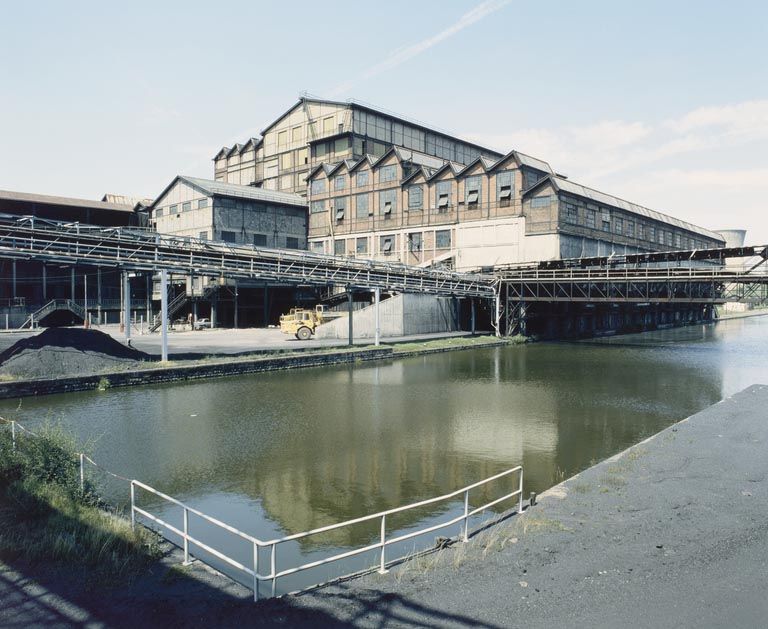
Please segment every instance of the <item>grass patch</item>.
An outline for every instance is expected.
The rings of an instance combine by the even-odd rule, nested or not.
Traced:
[[[518,343],[522,341],[516,341],[517,337],[512,337],[501,339],[494,336],[484,335],[486,336],[464,337],[454,337],[417,342],[410,342],[391,344],[395,355],[399,353],[436,349],[480,347],[487,345],[497,345],[500,341],[512,344]]]
[[[8,429],[0,432],[0,557],[9,562],[16,560],[44,565],[46,569],[71,573],[87,587],[120,585],[131,581],[160,555],[157,536],[140,527],[136,532],[131,530],[130,522],[101,504],[89,483],[81,489],[79,479],[79,466],[75,440],[60,428],[45,426],[36,437],[18,433],[14,451]]]
[[[600,481],[602,485],[616,489],[622,488],[627,485],[627,481],[621,476],[617,474],[609,472],[602,477]]]
[[[591,492],[592,488],[588,483],[580,482],[573,485],[573,491],[576,493],[585,494]]]

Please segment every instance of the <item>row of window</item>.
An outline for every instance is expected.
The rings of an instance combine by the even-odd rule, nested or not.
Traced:
[[[502,171],[496,174],[496,198],[501,206],[510,205],[514,195],[514,171]],[[484,178],[480,175],[467,177],[464,186],[464,201],[469,206],[479,204],[482,193],[482,183]],[[448,207],[451,203],[452,181],[441,181],[436,183],[436,207],[441,208]],[[405,188],[408,195],[408,208],[413,209],[423,209],[424,192],[422,184],[416,184]],[[380,168],[378,174],[380,183],[386,183],[396,180],[396,168],[394,164]],[[333,178],[333,187],[336,192],[345,190],[348,182],[348,176],[340,175]],[[325,179],[311,181],[310,191],[312,195],[323,194],[325,190]],[[367,186],[369,182],[369,171],[361,171],[355,174],[355,187]]]
[[[683,237],[682,233],[671,230],[666,230],[654,225],[647,224],[620,216],[612,215],[608,208],[587,207],[585,212],[580,213],[578,204],[565,201],[565,221],[572,224],[582,224],[591,229],[598,229],[597,222],[598,211],[600,211],[600,229],[604,232],[620,235],[678,248],[686,247],[691,249],[706,248],[707,242],[690,237]]]
[[[227,243],[236,244],[238,241],[238,232],[223,230],[220,233],[220,240]],[[259,247],[266,247],[268,235],[264,234],[252,234],[252,245]],[[289,249],[299,249],[299,238],[295,237],[287,236],[285,247]],[[200,232],[200,239],[207,240],[207,232]],[[277,241],[277,237],[275,234],[274,239],[274,246],[278,246]],[[243,234],[242,243],[245,244],[245,236]]]
[[[178,213],[191,211],[193,203],[190,201],[172,205],[167,208],[169,216]],[[196,203],[196,208],[200,209],[208,207],[208,198],[198,199]],[[165,208],[156,208],[154,211],[154,215],[155,219],[160,218],[165,214]]]
[[[451,248],[451,230],[438,230],[434,232],[435,236],[435,248],[442,250]],[[417,253],[423,250],[423,232],[416,232],[407,234],[407,238],[408,250],[413,253]],[[379,237],[379,253],[386,255],[392,255],[395,243],[395,235],[383,235]],[[355,247],[355,253],[359,255],[368,253],[369,237],[359,237],[354,239]],[[347,239],[336,239],[334,242],[334,255],[347,255]]]

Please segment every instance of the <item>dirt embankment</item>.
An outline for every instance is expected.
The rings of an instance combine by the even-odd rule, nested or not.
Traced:
[[[0,354],[0,375],[16,379],[52,378],[66,376],[89,375],[111,371],[135,369],[152,358],[148,354],[125,346],[108,335],[98,331],[75,328],[48,328],[38,335],[20,340]]]

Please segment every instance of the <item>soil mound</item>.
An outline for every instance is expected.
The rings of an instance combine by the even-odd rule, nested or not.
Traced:
[[[20,340],[0,354],[0,374],[21,378],[40,378],[91,374],[120,369],[128,369],[136,367],[140,362],[152,360],[148,354],[125,346],[108,335],[98,331],[79,328],[48,328],[38,335]]]

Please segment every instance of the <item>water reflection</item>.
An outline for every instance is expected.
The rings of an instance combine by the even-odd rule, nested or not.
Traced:
[[[271,373],[209,381],[24,400],[18,412],[15,403],[3,402],[0,412],[31,424],[48,415],[74,428],[83,439],[97,437],[93,456],[117,472],[138,478],[260,536],[293,533],[441,494],[522,463],[526,474],[526,490],[542,491],[564,474],[573,473],[752,383],[768,380],[768,370],[762,360],[768,329],[765,317],[572,344],[547,344],[449,353],[383,363]],[[363,543],[372,535],[369,530],[346,530],[325,538],[324,543],[342,546]],[[498,495],[506,486],[477,495],[477,501]]]

